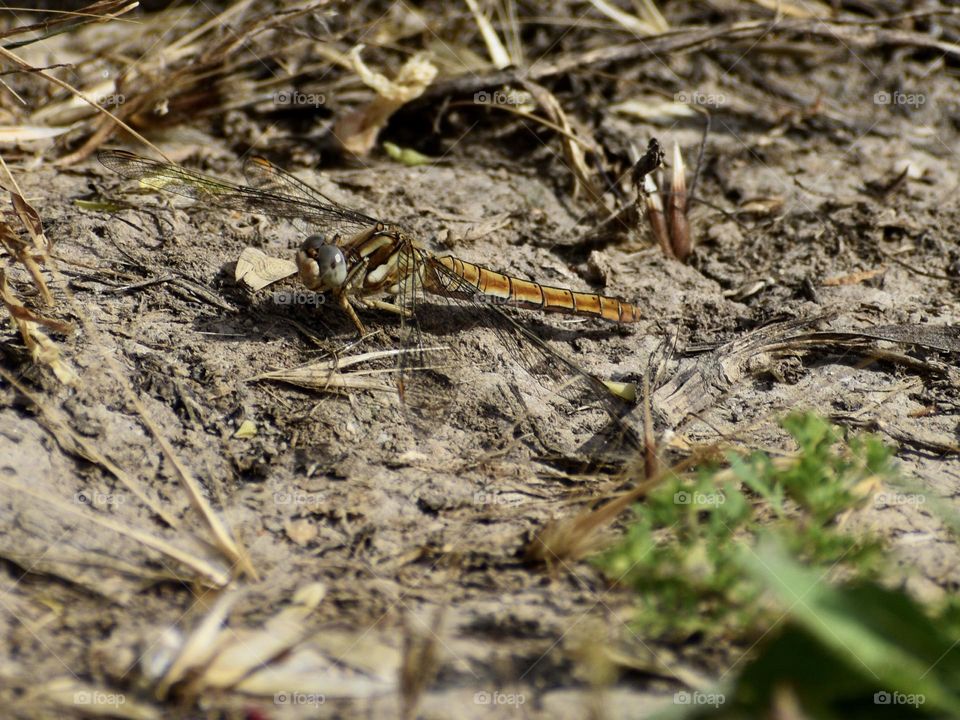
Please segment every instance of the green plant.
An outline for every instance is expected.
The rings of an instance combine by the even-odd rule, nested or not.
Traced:
[[[638,595],[637,623],[649,634],[680,638],[696,634],[715,636],[727,634],[744,635],[765,628],[773,609],[762,601],[763,584],[744,570],[742,553],[751,552],[760,529],[772,534],[806,565],[861,579],[873,577],[877,571],[880,545],[876,540],[844,531],[837,518],[862,502],[876,481],[893,478],[892,452],[874,437],[866,435],[845,438],[840,429],[814,414],[794,414],[781,421],[799,448],[791,457],[775,457],[759,452],[744,456],[732,453],[727,456],[729,467],[701,467],[693,477],[671,476],[634,509],[635,515],[621,541],[595,559],[610,580],[631,587]]]

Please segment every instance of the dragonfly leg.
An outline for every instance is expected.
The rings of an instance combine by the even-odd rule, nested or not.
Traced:
[[[340,307],[347,315],[358,331],[361,338],[367,335],[365,327],[345,294],[341,293],[338,297],[338,303]]]
[[[406,318],[412,317],[412,311],[397,304],[379,300],[361,300],[361,302],[368,307],[398,314]]]

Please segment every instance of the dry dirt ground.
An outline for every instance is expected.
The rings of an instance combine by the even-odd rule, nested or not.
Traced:
[[[4,367],[30,395],[0,382],[0,474],[3,478],[0,591],[0,698],[20,717],[72,716],[78,692],[115,693],[150,717],[382,717],[397,713],[396,681],[405,638],[437,638],[438,670],[418,709],[423,717],[583,717],[600,700],[606,717],[640,717],[668,704],[677,689],[724,676],[742,662],[742,650],[658,643],[629,621],[630,592],[609,586],[587,561],[541,566],[523,560],[523,547],[551,518],[566,517],[630,483],[612,471],[579,472],[597,452],[598,409],[557,398],[485,318],[442,303],[420,307],[425,343],[451,346],[447,364],[411,379],[412,396],[436,391],[441,408],[414,413],[392,392],[323,393],[251,378],[263,372],[302,365],[356,340],[347,319],[327,306],[282,303],[269,290],[250,296],[233,283],[229,266],[247,245],[289,258],[301,236],[287,223],[142,193],[92,160],[59,172],[46,162],[13,168],[25,196],[41,215],[57,259],[45,271],[61,317],[78,328],[57,342],[82,381],[71,389],[30,360],[9,326],[0,337]],[[698,87],[727,95],[715,113],[696,196],[727,211],[759,198],[780,198],[772,209],[735,220],[702,203],[690,209],[696,252],[687,266],[631,239],[585,251],[571,246],[588,231],[551,148],[499,148],[492,133],[468,134],[436,163],[411,168],[376,154],[363,165],[289,169],[347,203],[402,224],[433,249],[557,285],[600,291],[637,302],[647,319],[633,327],[526,312],[517,315],[531,331],[596,375],[639,383],[650,374],[657,438],[761,448],[787,447],[775,419],[789,409],[812,408],[847,426],[874,430],[895,446],[904,475],[930,499],[956,505],[960,485],[957,386],[960,261],[955,80],[937,72],[911,82],[922,104],[875,103],[883,61],[851,57],[792,81],[797,94],[822,101],[822,113],[753,112],[735,87]],[[307,583],[322,583],[326,594],[304,623],[320,632],[309,642],[318,657],[338,658],[328,688],[354,683],[353,698],[292,702],[210,689],[161,704],[137,688],[174,628],[187,635],[217,606],[208,578],[237,570],[215,546],[158,437],[163,437],[242,546],[256,575],[239,580],[228,624],[239,633],[264,627]],[[890,540],[890,578],[926,600],[957,591],[960,550],[923,502],[891,496],[871,507],[862,520]],[[599,638],[635,662],[598,698],[582,673],[583,647]],[[693,121],[666,125],[610,116],[620,133],[680,144],[692,165],[703,126]],[[176,159],[217,175],[242,181],[241,166],[225,141],[198,152],[174,147]],[[874,340],[826,339],[780,352],[772,341],[744,345],[761,332],[779,338],[814,331],[875,331]],[[388,347],[399,336],[396,316],[368,311],[363,320],[380,335],[345,352]],[[105,466],[109,461],[178,522],[169,527]],[[125,199],[135,207],[111,213],[78,208],[75,199]],[[641,410],[623,404],[622,423],[640,431]],[[907,168],[907,176],[887,192],[875,189]],[[26,292],[26,274],[14,271],[9,282]],[[142,402],[143,417],[130,401],[125,386]],[[246,420],[256,432],[234,435]]]

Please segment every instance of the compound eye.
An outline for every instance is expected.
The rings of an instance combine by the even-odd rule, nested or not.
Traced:
[[[321,235],[314,235],[307,238],[301,245],[301,250],[310,257],[315,257],[315,252],[319,249],[327,244],[325,236]]]
[[[341,287],[346,280],[347,270],[345,258],[340,248],[335,245],[323,244],[315,249],[313,256],[318,267],[321,286],[327,289],[336,289]]]

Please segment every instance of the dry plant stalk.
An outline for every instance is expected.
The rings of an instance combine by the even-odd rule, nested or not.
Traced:
[[[36,38],[32,40],[0,46],[0,56],[22,71],[43,79],[67,91],[84,103],[122,127],[150,147],[157,150],[151,143],[130,127],[119,117],[104,107],[90,95],[51,74],[44,68],[34,67],[12,52],[11,49],[41,39]],[[102,18],[114,18],[136,8],[136,3],[97,2],[83,10],[88,16],[84,22]],[[69,164],[64,157],[57,164]],[[77,159],[74,154],[66,157]],[[39,25],[50,26],[50,22]],[[71,25],[69,29],[74,29],[76,25]],[[50,37],[49,33],[40,37]],[[29,26],[34,29],[39,26]],[[24,31],[25,27],[17,30]],[[64,17],[63,22],[68,22]],[[74,15],[80,16],[80,12]]]
[[[248,556],[207,500],[199,484],[184,464],[180,461],[169,442],[150,419],[138,397],[112,358],[108,358],[108,364],[128,399],[180,478],[191,502],[212,533],[215,545],[235,564],[253,578],[257,574]],[[8,288],[5,272],[0,268],[0,300],[11,315],[35,361],[44,363],[50,367],[61,382],[72,385],[78,384],[79,376],[61,357],[59,349],[41,330],[41,325],[62,333],[72,331],[71,325],[33,313]],[[0,157],[0,163],[15,191],[10,192],[16,213],[33,240],[33,246],[29,247],[16,236],[6,223],[0,222],[0,242],[29,269],[43,297],[52,305],[52,298],[34,261],[35,256],[45,260],[50,244],[43,232],[40,214],[24,200],[15,180]],[[176,526],[176,519],[170,515],[123,471],[101,455],[92,445],[79,439],[66,422],[56,422],[58,440],[109,471],[170,526]],[[97,332],[79,307],[77,312],[89,337],[96,339]],[[3,376],[24,393],[24,388],[4,371]]]
[[[643,178],[644,205],[646,210],[646,216],[653,235],[665,256],[672,257],[672,251],[669,231],[662,196],[655,180],[650,174]]]
[[[573,517],[551,522],[536,536],[526,549],[527,560],[545,563],[549,566],[577,560],[602,549],[606,540],[605,531],[622,512],[647,494],[668,476],[680,476],[707,461],[718,461],[722,448],[718,443],[693,449],[689,457],[669,468],[658,470],[655,475],[649,475],[633,489],[624,493],[597,509],[585,511]],[[878,476],[869,476],[858,483],[853,492],[862,502],[882,487],[882,479]],[[800,462],[799,454],[795,452],[771,458],[771,464],[780,472],[786,472]],[[719,486],[729,483],[740,483],[737,474],[731,467],[715,472],[712,480]],[[650,461],[649,453],[643,460],[645,469],[658,466]],[[839,522],[844,522],[853,513],[852,509]],[[650,443],[649,428],[646,437]]]
[[[508,67],[514,63],[509,53],[497,34],[491,22],[480,10],[475,0],[465,0],[472,14],[489,53],[491,62],[498,70]]]
[[[241,57],[238,52],[248,48],[254,37],[280,27],[317,8],[309,5],[286,13],[267,12],[244,22],[239,21],[253,0],[241,0],[171,43],[150,42],[145,52],[130,53],[138,58],[118,70],[115,80],[103,81],[99,75],[83,91],[27,64],[0,48],[9,60],[67,90],[97,112],[89,126],[91,132],[80,148],[58,160],[58,165],[68,165],[85,159],[120,127],[163,157],[161,152],[134,129],[176,124],[203,115],[256,102],[257,83],[244,75],[246,66],[262,67],[265,57]],[[102,52],[113,58],[123,58],[130,44],[156,30],[161,24],[179,19],[166,13],[145,15],[136,32],[118,36],[118,45]],[[43,108],[33,116],[40,121],[79,123],[91,115],[72,99]],[[112,96],[124,99],[112,111],[91,99],[98,96]],[[171,37],[167,32],[157,32],[158,38]],[[129,3],[122,11],[134,8],[136,3]]]
[[[0,220],[0,244],[27,269],[45,304],[49,306],[53,304],[53,299],[37,265],[46,261],[51,246],[44,233],[39,213],[25,200],[15,178],[0,155],[0,165],[12,189],[8,189],[15,214],[32,240],[32,246],[28,246],[12,229],[6,222]]]
[[[645,435],[647,451],[634,467],[627,468],[623,473],[626,478],[634,475],[645,477],[634,488],[618,496],[599,508],[585,511],[575,516],[550,522],[535,536],[526,549],[526,558],[531,561],[544,563],[550,566],[557,562],[561,564],[579,559],[602,549],[607,544],[609,527],[623,511],[643,497],[669,477],[685,473],[716,454],[719,446],[711,445],[701,449],[670,468],[660,468],[659,461],[650,459],[656,453],[650,446],[652,439],[649,427]],[[656,468],[657,472],[652,475],[644,475],[648,468]]]
[[[72,386],[77,385],[79,378],[72,366],[63,359],[57,345],[46,335],[41,326],[49,328],[57,332],[68,333],[72,331],[72,326],[57,320],[38,315],[23,305],[13,294],[8,286],[5,272],[0,268],[0,299],[9,313],[34,361],[48,366],[61,383]]]
[[[692,251],[692,242],[687,214],[688,202],[685,167],[678,143],[674,143],[671,191],[668,202],[669,209],[668,219],[673,255],[681,262],[685,262]]]
[[[350,356],[323,360],[292,368],[263,373],[250,379],[251,381],[270,380],[283,382],[307,389],[325,392],[337,392],[362,390],[394,393],[398,392],[398,387],[395,383],[384,382],[373,377],[394,372],[393,368],[385,369],[358,370],[348,373],[342,372],[347,368],[363,363],[425,351],[443,351],[445,347],[432,347],[420,349],[400,349],[376,351]]]
[[[230,582],[230,574],[224,568],[219,567],[176,546],[162,538],[148,533],[136,527],[131,527],[98,513],[92,513],[84,506],[78,507],[74,504],[67,503],[25,486],[0,478],[0,485],[27,495],[42,503],[52,507],[61,513],[81,516],[83,520],[105,528],[121,536],[135,541],[150,549],[155,551],[190,569],[198,575],[200,580],[208,583],[214,587],[224,587]],[[0,375],[5,376],[5,372],[0,368]]]
[[[688,216],[689,201],[685,173],[685,166],[679,145],[675,143],[673,150],[673,161],[671,189],[667,196],[666,208],[664,204],[663,195],[652,175],[645,176],[643,180],[643,191],[647,218],[654,237],[666,256],[685,262],[693,251],[693,245]]]
[[[608,541],[608,528],[620,513],[649,492],[666,476],[662,474],[654,479],[645,481],[637,487],[595,510],[588,510],[573,517],[551,521],[534,537],[526,549],[525,556],[529,561],[545,563],[549,567],[553,567],[556,563],[563,564],[569,561],[575,561],[601,550]]]
[[[552,122],[560,128],[560,138],[567,167],[573,173],[574,179],[572,196],[575,200],[581,187],[586,193],[591,204],[605,210],[602,189],[595,179],[586,162],[586,151],[592,153],[595,157],[601,155],[598,144],[592,136],[586,131],[575,133],[560,103],[554,95],[544,87],[532,81],[524,81],[523,85],[534,98]],[[535,116],[530,117],[536,120]]]
[[[401,717],[405,720],[416,717],[416,709],[423,692],[435,677],[440,665],[440,649],[443,618],[445,611],[445,607],[438,607],[432,617],[430,627],[425,628],[426,632],[412,628],[408,615],[406,619],[403,652],[399,676],[399,685],[402,702]]]
[[[29,309],[14,294],[8,285],[5,271],[0,267],[0,299],[16,325],[34,361],[49,366],[59,381],[67,385],[75,386],[79,379],[74,369],[62,358],[58,347],[47,335],[41,327],[64,334],[70,334],[74,329],[70,324],[41,315]],[[15,214],[32,240],[31,245],[24,242],[5,221],[0,220],[0,245],[14,258],[24,266],[30,275],[43,303],[48,306],[53,306],[53,298],[37,264],[47,261],[50,244],[44,233],[39,213],[23,198],[16,180],[0,156],[0,165],[13,189],[9,190]]]
[[[309,583],[296,590],[290,604],[257,626],[229,625],[228,619],[239,601],[246,597],[245,590],[230,590],[223,592],[193,630],[185,635],[178,630],[165,632],[160,642],[151,642],[151,649],[140,662],[143,679],[160,701],[175,695],[190,704],[205,693],[230,690],[247,695],[273,697],[279,694],[302,693],[321,697],[366,697],[396,690],[396,680],[386,678],[384,665],[395,671],[399,665],[399,657],[371,658],[366,663],[356,664],[353,649],[363,652],[362,639],[349,639],[346,647],[327,656],[320,649],[324,635],[311,626],[310,617],[326,596],[326,587],[321,583]]]
[[[642,19],[625,12],[605,0],[588,0],[595,8],[632,34],[643,36],[651,36],[666,32],[669,28],[668,23],[652,2],[648,2],[644,8],[647,19]]]

